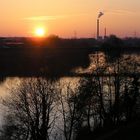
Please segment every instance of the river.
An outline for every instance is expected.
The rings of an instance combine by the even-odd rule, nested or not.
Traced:
[[[90,64],[88,68],[83,68],[79,67],[79,68],[72,70],[79,74],[80,73],[89,73],[89,74],[93,73],[97,74],[97,70],[98,71],[102,73],[113,73],[116,67],[116,62],[110,62],[110,64],[106,65],[108,63],[106,58],[105,54],[100,52],[100,53],[91,54],[89,55],[90,59]],[[123,73],[140,73],[140,57],[139,53],[135,53],[131,54],[129,53],[125,53],[127,54],[122,54],[124,55],[120,58],[119,62],[121,69],[122,72],[123,70]],[[6,77],[4,81],[0,83],[0,95],[3,99],[4,98],[8,97],[9,94],[11,90],[12,90],[15,88],[20,86],[21,81],[28,80],[29,76],[28,78],[24,77],[25,78],[17,77]],[[67,83],[67,84],[71,83],[71,88],[75,88],[79,81],[80,77],[75,77],[77,78],[71,77],[73,78],[63,77],[64,78],[59,78],[62,88],[64,84],[62,83]],[[2,105],[0,105],[0,126],[2,126],[5,114],[7,113],[6,108]],[[107,69],[106,67],[107,65]],[[98,70],[97,68],[98,66]]]

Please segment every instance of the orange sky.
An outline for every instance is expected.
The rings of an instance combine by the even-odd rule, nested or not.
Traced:
[[[140,33],[140,0],[83,0],[0,0],[0,36],[33,36],[33,33],[36,27],[42,27],[47,30],[47,34],[55,34],[61,37],[74,37],[74,31],[76,31],[78,37],[92,37],[96,35],[96,22],[97,16],[99,11],[102,11],[106,14],[100,19],[101,25],[101,34],[103,34],[105,26],[107,29],[107,34],[115,34],[122,37],[127,36],[134,36],[135,30],[138,37]]]

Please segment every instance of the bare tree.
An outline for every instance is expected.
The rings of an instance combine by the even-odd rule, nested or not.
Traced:
[[[6,99],[4,103],[9,108],[12,113],[11,113],[16,120],[16,122],[26,130],[26,135],[23,140],[48,140],[51,130],[50,128],[52,128],[55,121],[56,114],[54,110],[53,110],[55,106],[55,97],[56,97],[54,85],[52,81],[40,78],[31,78],[26,80],[25,80],[18,89],[13,89],[10,95],[10,98]]]
[[[79,94],[79,90],[76,86],[76,89],[72,89],[70,84],[68,84],[65,89],[62,90],[64,91],[59,92],[60,111],[62,118],[63,127],[62,129],[64,136],[65,139],[67,140],[71,140],[75,139],[77,133],[77,129],[81,126],[78,126],[81,124],[83,112],[81,111],[83,106],[82,105],[82,101],[79,95],[80,93]]]

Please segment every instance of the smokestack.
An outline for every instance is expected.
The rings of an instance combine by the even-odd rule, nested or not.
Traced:
[[[104,13],[103,12],[99,12],[97,20],[97,39],[99,39],[100,35],[100,20],[99,20],[102,15],[103,17]]]
[[[99,23],[99,17],[97,20],[97,39],[99,39],[99,28],[100,30]]]

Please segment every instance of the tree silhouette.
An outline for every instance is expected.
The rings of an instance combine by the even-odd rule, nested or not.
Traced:
[[[47,80],[40,78],[31,78],[26,81],[22,82],[21,86],[17,89],[13,90],[12,91],[9,98],[8,99],[4,101],[4,103],[11,111],[11,115],[15,120],[16,124],[19,124],[16,126],[18,129],[22,126],[25,129],[26,140],[47,140],[49,139],[50,131],[51,133],[50,128],[52,128],[56,115],[55,111],[53,109],[55,106],[55,98],[56,96],[53,83],[51,80]]]

